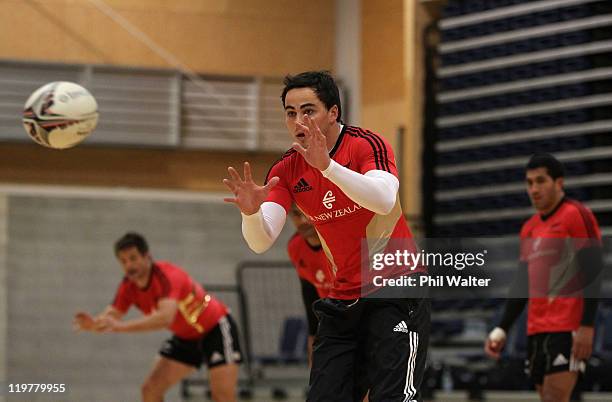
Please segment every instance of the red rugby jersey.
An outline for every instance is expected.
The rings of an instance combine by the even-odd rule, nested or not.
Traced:
[[[596,219],[590,210],[578,201],[564,198],[555,210],[545,216],[535,213],[523,226],[520,234],[521,240],[521,260],[528,264],[529,292],[527,335],[548,332],[563,332],[576,330],[580,326],[584,301],[580,291],[580,282],[579,267],[576,261],[576,252],[582,248],[601,244],[601,233]]]
[[[333,278],[329,267],[329,263],[321,247],[312,247],[299,233],[295,233],[288,243],[287,248],[288,254],[297,272],[299,278],[306,280],[315,287],[320,298],[327,297],[332,286]]]
[[[208,293],[184,271],[179,267],[168,262],[156,261],[153,265],[149,282],[146,288],[142,289],[125,277],[120,284],[112,306],[122,313],[126,313],[132,304],[146,315],[151,314],[156,309],[158,301],[162,298],[176,299],[178,303],[178,310],[169,328],[176,336],[186,339],[196,339],[216,326],[218,322],[228,311],[225,305]]]
[[[334,276],[333,287],[328,297],[343,299],[354,299],[371,292],[371,278],[361,278],[361,266],[369,267],[368,258],[377,253],[393,253],[397,250],[408,250],[413,253],[416,249],[411,233],[403,216],[398,194],[395,205],[390,213],[386,215],[377,214],[360,206],[343,193],[340,188],[323,176],[319,170],[309,165],[298,152],[291,149],[285,153],[281,159],[274,164],[268,173],[266,180],[275,176],[280,178],[279,183],[271,189],[267,201],[278,203],[288,212],[294,200],[317,230]],[[334,147],[330,153],[330,157],[343,166],[362,174],[372,170],[382,170],[398,176],[392,149],[384,138],[370,131],[352,126],[344,126]],[[385,277],[416,273],[404,267],[388,267],[381,273]],[[374,275],[379,273],[369,270],[368,274]]]

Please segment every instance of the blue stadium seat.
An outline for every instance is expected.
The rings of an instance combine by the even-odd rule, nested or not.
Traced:
[[[586,381],[585,388],[590,390],[594,390],[607,392],[612,391],[612,385],[609,380],[612,369],[612,310],[605,308],[600,308],[596,325],[596,330],[592,357],[588,360]]]
[[[607,360],[612,359],[612,311],[606,309],[601,311],[597,325],[597,331],[594,344],[594,354]]]
[[[482,308],[486,310],[496,309],[501,308],[499,307],[503,305],[503,300],[498,298],[487,298],[489,299],[484,299],[482,302]]]
[[[456,302],[456,300],[450,299],[432,299],[432,311],[437,312],[441,312],[452,309],[454,305]]]

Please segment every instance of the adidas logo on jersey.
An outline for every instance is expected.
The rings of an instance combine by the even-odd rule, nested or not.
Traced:
[[[553,362],[552,366],[559,366],[563,365],[568,364],[568,360],[567,359],[564,355],[560,353],[557,356]]]
[[[394,332],[402,332],[407,333],[409,332],[407,326],[407,324],[402,320],[401,322],[397,324],[394,328]]]
[[[293,191],[294,193],[298,193],[312,190],[312,186],[311,186],[306,182],[304,178],[300,178],[300,179],[296,185],[294,187]]]

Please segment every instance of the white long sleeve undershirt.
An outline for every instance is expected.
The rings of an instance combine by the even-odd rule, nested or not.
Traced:
[[[260,254],[268,250],[276,240],[283,228],[286,218],[286,212],[282,206],[274,202],[264,202],[256,213],[251,215],[246,215],[242,212],[242,230],[243,236],[249,246],[255,253]]]
[[[323,176],[327,178],[335,184],[350,198],[358,204],[367,209],[378,214],[385,215],[389,214],[393,208],[396,202],[397,193],[399,188],[399,181],[393,174],[380,170],[371,170],[363,174],[354,171],[341,165],[332,159],[330,164],[326,170],[322,171]]]
[[[395,204],[399,183],[398,179],[390,173],[379,170],[372,170],[362,174],[353,171],[331,160],[330,166],[321,173],[340,188],[348,197],[361,206],[378,214],[386,215],[392,210]],[[260,254],[268,250],[278,237],[286,221],[286,212],[282,206],[274,202],[264,202],[256,213],[251,215],[242,214],[242,233],[249,247],[256,253]]]

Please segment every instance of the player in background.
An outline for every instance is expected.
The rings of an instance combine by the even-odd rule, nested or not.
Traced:
[[[165,341],[159,352],[160,356],[141,388],[142,401],[147,402],[161,402],[167,390],[205,363],[208,367],[212,397],[215,402],[235,402],[239,365],[242,360],[236,325],[225,305],[208,293],[181,268],[168,262],[153,260],[146,239],[138,233],[127,233],[115,243],[115,254],[121,265],[125,275],[118,288],[114,301],[100,314],[94,317],[84,312],[78,312],[74,319],[74,329],[95,332],[110,332],[135,333],[168,328],[172,333],[172,337]],[[132,305],[142,311],[144,317],[123,321],[123,317]]]
[[[512,286],[501,321],[485,341],[485,353],[498,359],[505,344],[507,333],[527,303],[528,371],[543,402],[568,402],[580,371],[584,370],[586,359],[591,355],[594,335],[594,326],[600,286],[599,277],[602,267],[601,235],[597,221],[591,211],[579,202],[566,197],[563,188],[564,169],[562,164],[550,154],[537,154],[532,156],[526,167],[527,193],[536,212],[521,228],[521,258],[516,279]]]
[[[235,204],[241,211],[243,236],[253,252],[262,253],[271,247],[281,231],[292,203],[296,203],[316,228],[334,276],[334,282],[328,297],[317,301],[314,308],[320,320],[314,343],[308,402],[335,402],[362,401],[368,389],[371,402],[417,401],[425,364],[429,331],[429,301],[421,296],[383,297],[380,289],[375,289],[367,276],[372,274],[367,258],[374,253],[391,253],[401,247],[410,252],[416,250],[411,233],[403,216],[398,194],[399,182],[392,149],[384,138],[368,130],[344,124],[341,120],[341,107],[338,87],[328,72],[313,71],[285,77],[285,86],[281,96],[287,129],[294,141],[293,148],[272,166],[262,187],[253,181],[249,163],[244,163],[244,178],[232,167],[228,167],[229,177],[223,181],[235,196],[224,200]],[[403,270],[403,274],[423,274],[423,269]],[[386,270],[395,272],[396,265]]]
[[[330,270],[328,261],[322,249],[320,240],[314,228],[298,208],[293,203],[289,215],[297,231],[290,239],[287,246],[288,254],[295,268],[300,280],[302,295],[308,323],[308,357],[309,367],[312,363],[312,347],[318,323],[318,319],[313,311],[313,305],[316,300],[327,297],[332,286],[333,276]]]

